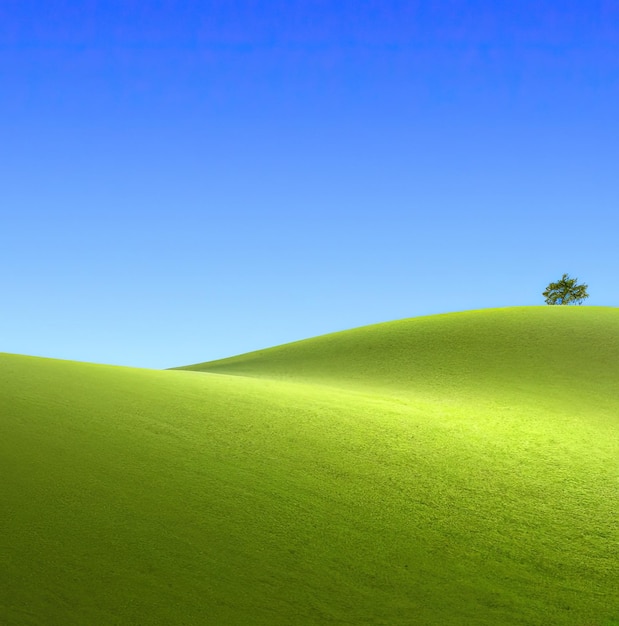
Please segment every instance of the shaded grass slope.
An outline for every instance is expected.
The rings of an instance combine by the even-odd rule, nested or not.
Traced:
[[[619,422],[617,418],[619,310],[598,308],[564,309],[547,307],[474,312],[403,321],[323,337],[204,366],[220,373],[142,370],[0,354],[0,624],[249,624],[608,625],[619,615],[618,589]]]

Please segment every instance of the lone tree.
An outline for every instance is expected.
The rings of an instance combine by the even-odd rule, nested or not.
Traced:
[[[556,282],[550,283],[543,294],[548,305],[561,305],[582,304],[583,300],[589,297],[587,290],[588,285],[584,284],[577,284],[577,278],[570,278],[568,274],[563,274],[562,278]]]

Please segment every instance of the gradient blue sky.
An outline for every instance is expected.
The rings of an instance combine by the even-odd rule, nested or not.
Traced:
[[[257,1],[4,0],[0,5],[0,261],[3,351],[96,362],[160,368],[207,360],[361,325],[421,315],[477,308],[543,304],[542,290],[565,271],[589,284],[589,305],[619,306],[619,3],[575,0],[499,2],[495,0]]]

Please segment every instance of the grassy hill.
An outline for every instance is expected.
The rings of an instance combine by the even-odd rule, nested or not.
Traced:
[[[493,309],[429,316],[369,326],[323,336],[216,361],[183,367],[188,370],[310,382],[353,389],[394,394],[468,397],[477,400],[481,397],[503,398],[515,396],[538,403],[547,395],[553,404],[563,398],[572,402],[584,394],[593,394],[598,400],[607,399],[617,408],[615,401],[619,396],[619,380],[616,375],[619,350],[619,313],[616,308],[604,307],[582,308],[541,306]]]
[[[195,371],[151,371],[0,354],[0,624],[248,624],[609,625],[619,618],[619,411],[619,309],[592,307],[526,307],[431,316],[356,329],[188,368]]]

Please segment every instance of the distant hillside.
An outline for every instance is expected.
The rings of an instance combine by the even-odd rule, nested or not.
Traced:
[[[188,366],[179,369],[288,380],[305,381],[358,389],[379,389],[399,394],[422,393],[476,397],[521,395],[524,400],[530,391],[539,401],[538,389],[549,395],[549,402],[567,403],[607,398],[614,410],[619,400],[619,309],[608,307],[581,307],[541,306],[478,310],[415,318],[369,326],[322,336],[220,360]]]

